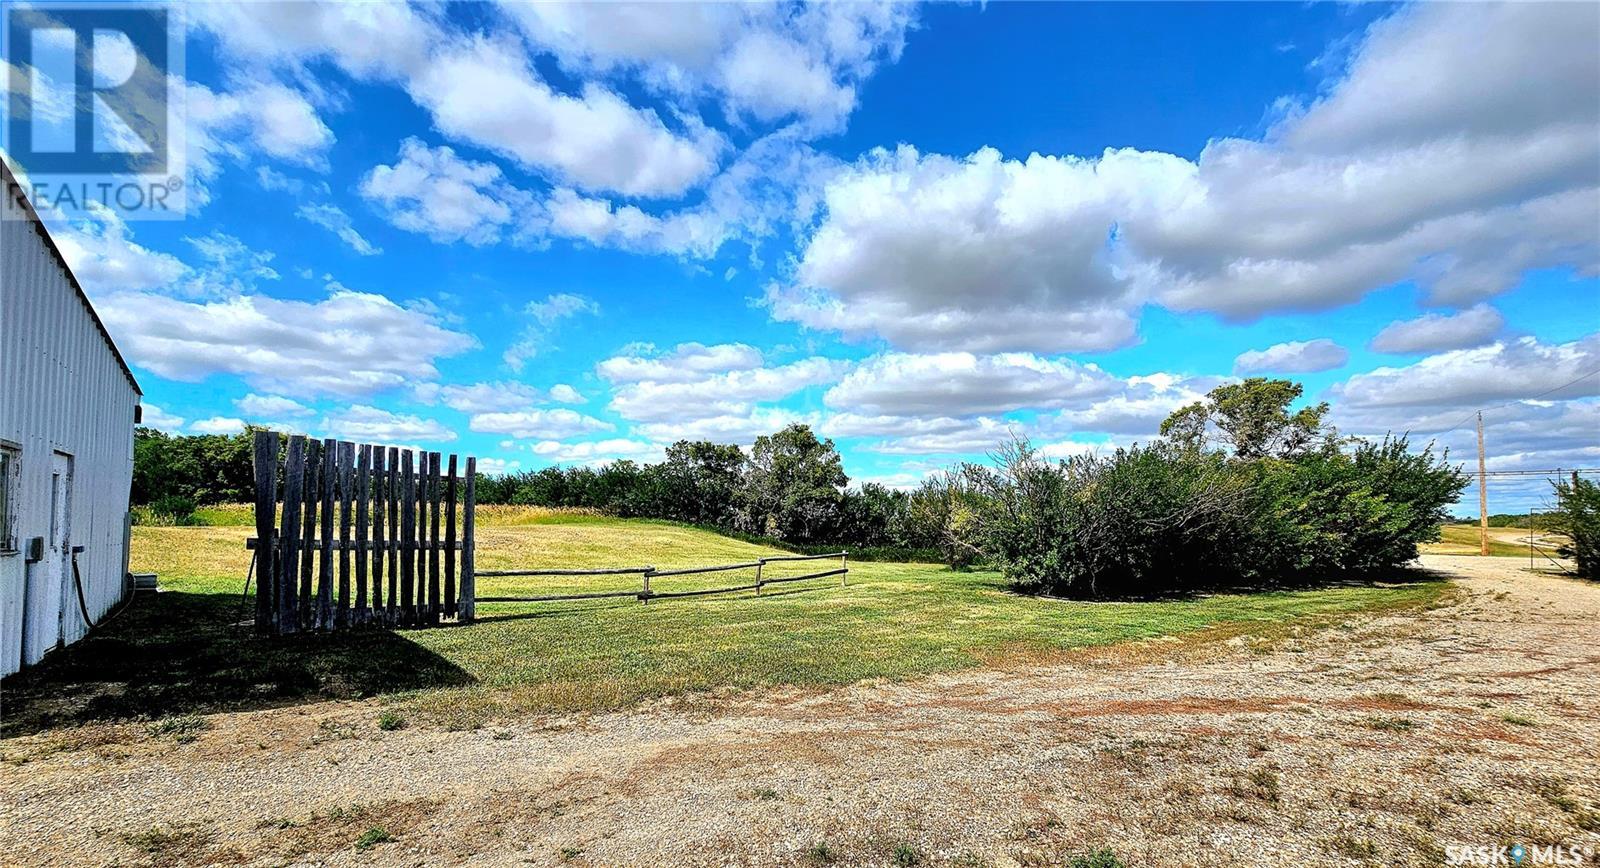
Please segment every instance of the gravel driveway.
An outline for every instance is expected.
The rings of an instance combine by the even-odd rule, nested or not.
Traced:
[[[139,727],[103,727],[10,740],[0,772],[0,861],[7,865],[206,864],[450,865],[869,864],[1053,865],[1106,846],[1130,865],[1281,865],[1440,864],[1451,845],[1567,845],[1600,849],[1600,586],[1529,572],[1514,558],[1426,557],[1424,565],[1456,577],[1462,592],[1454,604],[1405,615],[1357,618],[1330,628],[1267,640],[1219,636],[1150,642],[897,684],[865,684],[829,691],[784,690],[666,703],[620,714],[532,721],[468,732],[377,729],[378,704],[334,702],[214,717],[205,731],[152,737]]]

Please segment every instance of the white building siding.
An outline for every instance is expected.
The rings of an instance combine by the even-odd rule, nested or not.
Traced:
[[[132,471],[133,422],[139,394],[125,366],[34,216],[18,202],[18,189],[5,176],[0,229],[0,444],[14,450],[17,465],[12,502],[17,553],[0,553],[0,673],[8,674],[39,660],[51,648],[80,639],[86,631],[70,569],[70,548],[83,546],[77,557],[88,614],[97,621],[126,596],[126,523]],[[71,480],[62,539],[67,555],[53,572],[49,561],[53,468],[65,463],[56,455],[70,456]],[[47,561],[26,564],[28,543],[34,537],[45,537]]]

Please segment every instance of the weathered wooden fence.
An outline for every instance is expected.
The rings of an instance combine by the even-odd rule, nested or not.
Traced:
[[[659,570],[652,566],[599,569],[537,569],[481,571],[476,574],[482,577],[555,577],[637,575],[641,577],[641,588],[585,593],[526,596],[479,596],[477,603],[520,603],[626,597],[636,597],[642,604],[657,598],[693,597],[752,590],[759,596],[764,586],[839,576],[843,587],[848,581],[848,552],[842,551],[827,554],[770,556],[747,562],[681,569]],[[754,583],[703,589],[664,592],[652,590],[651,583],[652,578],[685,576],[748,569],[755,569]],[[764,575],[766,566],[771,563],[819,560],[840,558],[840,567],[793,576],[771,577]]]
[[[290,435],[279,473],[280,434],[257,430],[254,445],[256,536],[246,543],[256,552],[256,625],[259,631],[276,634],[344,629],[357,626],[418,626],[436,624],[447,618],[469,622],[475,615],[474,528],[476,458],[466,457],[463,476],[458,476],[458,456],[451,454],[441,469],[441,453]]]

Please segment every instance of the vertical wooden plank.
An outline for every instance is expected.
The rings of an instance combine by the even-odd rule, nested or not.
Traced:
[[[457,537],[456,532],[457,510],[457,455],[451,454],[448,459],[447,478],[445,496],[446,505],[444,552],[444,577],[443,600],[447,615],[454,617],[458,614],[458,606],[456,582],[456,557],[455,546]]]
[[[279,581],[276,554],[277,549],[274,530],[276,523],[276,492],[278,435],[273,431],[259,430],[254,432],[253,455],[255,482],[255,521],[258,544],[256,550],[256,629],[265,632],[276,632],[276,592]]]
[[[320,487],[322,503],[320,551],[316,621],[318,629],[325,630],[332,626],[333,585],[335,496],[337,486],[338,456],[339,449],[337,441],[327,437],[323,442],[322,465]]]
[[[429,454],[429,479],[428,498],[430,531],[429,536],[430,544],[428,561],[429,591],[429,623],[437,623],[442,610],[441,601],[441,558],[440,541],[441,525],[440,502],[440,483],[441,453],[434,452]]]
[[[387,483],[389,528],[388,539],[388,609],[386,615],[386,623],[392,625],[397,622],[399,608],[398,576],[400,555],[399,540],[400,515],[399,472],[399,451],[397,447],[389,447],[386,476]]]
[[[427,605],[427,558],[428,554],[427,483],[428,453],[420,450],[417,455],[416,510],[417,539],[418,544],[414,554],[416,563],[415,568],[415,597],[419,624],[425,622],[428,616]]]
[[[316,549],[314,541],[316,536],[321,457],[321,443],[314,439],[307,439],[304,471],[304,500],[302,541],[299,547],[300,565],[300,585],[297,600],[299,609],[297,620],[302,630],[315,629],[313,580]]]
[[[403,602],[403,609],[400,615],[401,622],[408,625],[415,623],[416,613],[414,579],[416,535],[416,502],[415,491],[416,479],[413,472],[413,454],[409,449],[401,452],[401,510],[400,598]]]
[[[369,444],[358,445],[356,477],[354,488],[355,502],[355,549],[354,553],[355,593],[354,607],[351,618],[353,624],[361,624],[366,622],[368,614],[368,545],[370,522],[369,503],[371,492],[370,469],[373,447]]]
[[[381,623],[385,612],[384,577],[384,558],[386,551],[385,530],[387,491],[385,451],[381,446],[370,446],[371,458],[372,531],[371,556],[372,569],[371,578],[371,619]]]
[[[339,531],[339,568],[338,591],[334,615],[336,628],[343,628],[349,625],[351,598],[351,561],[352,507],[355,443],[342,441],[339,445],[338,491],[340,506]]]
[[[466,459],[463,510],[463,542],[460,599],[458,606],[458,621],[469,622],[475,618],[475,558],[474,554],[475,496],[475,457],[470,456]]]
[[[293,435],[289,437],[284,466],[283,508],[280,538],[281,582],[279,586],[278,615],[280,634],[297,632],[299,623],[298,584],[299,580],[300,520],[304,498],[304,481],[306,473],[305,436]]]

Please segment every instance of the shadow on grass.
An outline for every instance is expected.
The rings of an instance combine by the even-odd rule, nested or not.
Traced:
[[[379,630],[270,638],[257,636],[250,625],[240,625],[240,598],[234,595],[169,592],[138,597],[128,610],[92,636],[49,655],[43,662],[4,680],[5,713],[0,735],[10,737],[71,724],[256,708],[335,698],[358,698],[392,692],[472,683],[472,677],[452,662],[394,632]]]
[[[642,605],[636,600],[624,600],[583,605],[564,604],[558,601],[550,601],[551,608],[541,610],[485,614],[483,606],[503,604],[480,604],[474,623],[496,622],[567,617],[602,611],[636,607]],[[695,597],[655,599],[649,606],[693,605],[695,601],[708,600],[724,601],[733,600],[754,600],[783,597],[829,589],[826,587],[811,587],[786,589],[780,591],[766,590],[758,597],[748,590]],[[448,628],[460,627],[469,625],[444,625]],[[509,605],[531,605],[518,603]]]
[[[1399,587],[1447,580],[1453,577],[1449,572],[1435,570],[1416,565],[1405,565],[1391,570],[1341,573],[1322,576],[1304,576],[1268,582],[1217,583],[1210,585],[1159,590],[1148,593],[1092,596],[1059,596],[1046,593],[1031,593],[999,578],[994,585],[997,590],[1025,597],[1088,603],[1186,602],[1212,596],[1304,592],[1345,588],[1372,588]]]

